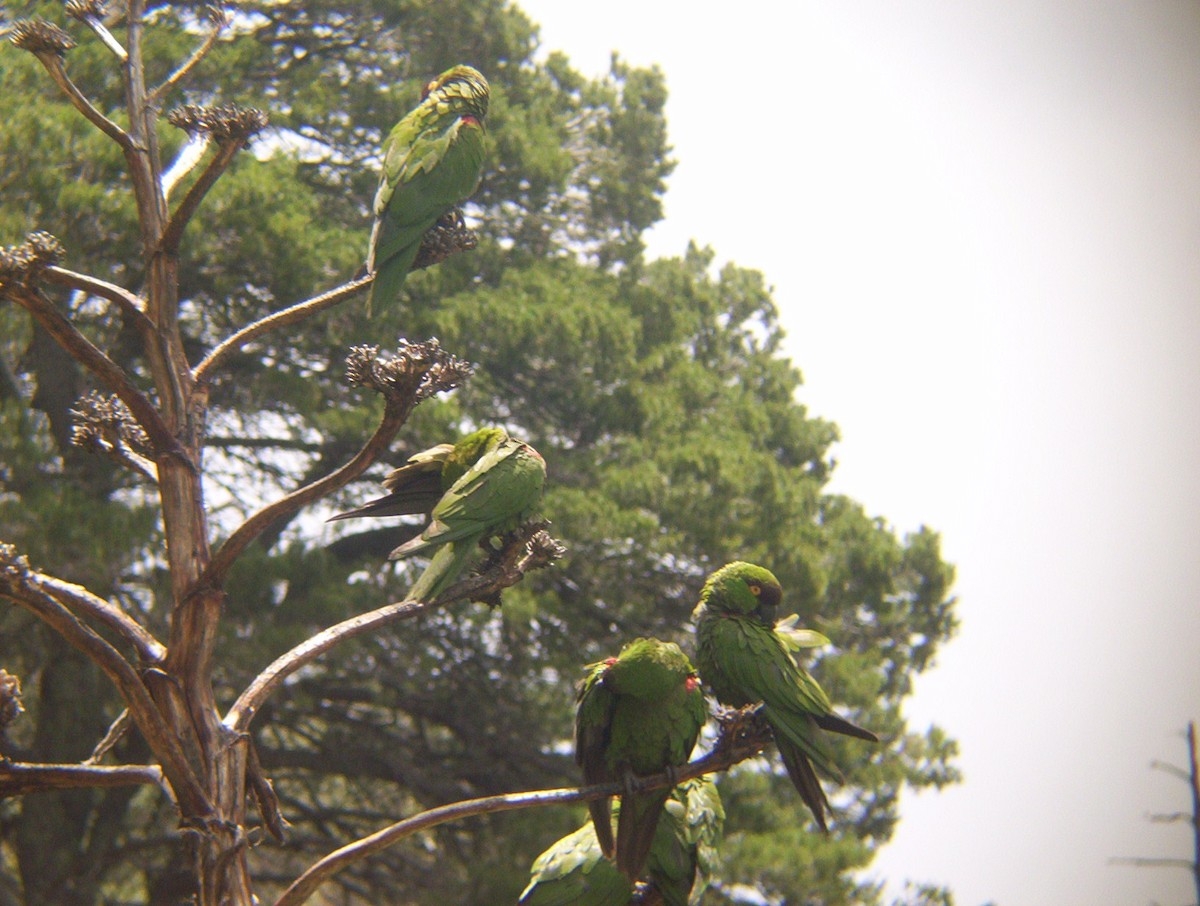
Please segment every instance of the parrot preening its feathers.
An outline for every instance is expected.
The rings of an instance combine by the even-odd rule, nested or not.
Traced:
[[[813,767],[837,782],[842,782],[824,734],[827,730],[878,743],[877,735],[835,714],[829,698],[813,678],[797,664],[790,651],[824,643],[823,635],[794,629],[794,619],[789,617],[776,627],[775,616],[783,591],[775,575],[760,566],[734,561],[709,576],[693,615],[697,633],[697,663],[701,676],[722,704],[738,707],[761,702],[788,775],[823,831],[828,831],[825,815],[830,806]]]
[[[431,601],[454,582],[473,557],[480,542],[514,529],[531,516],[541,500],[546,471],[544,460],[531,445],[512,439],[502,428],[489,428],[471,433],[454,445],[442,444],[417,454],[385,478],[384,485],[390,493],[349,512],[335,515],[332,520],[365,516],[428,514],[431,522],[419,536],[393,550],[388,558],[394,560],[433,550],[432,561],[408,593],[409,600]]]
[[[588,785],[659,773],[687,762],[708,714],[698,678],[688,658],[676,644],[645,638],[628,643],[618,656],[592,665],[578,692],[575,728],[576,757]],[[623,795],[615,843],[607,800],[591,800],[589,808],[602,853],[616,857],[617,868],[632,881],[637,879],[649,853],[659,818],[670,793],[668,789]]]
[[[479,184],[484,158],[484,120],[488,111],[489,87],[486,78],[471,66],[460,65],[447,70],[426,86],[420,103],[395,126],[383,145],[383,168],[373,206],[374,220],[366,267],[375,277],[370,293],[371,302],[391,303],[397,296],[421,246],[422,237],[445,214],[467,199]]]

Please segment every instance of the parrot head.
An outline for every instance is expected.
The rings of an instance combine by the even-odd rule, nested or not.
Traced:
[[[753,617],[768,625],[774,624],[778,607],[782,599],[782,588],[775,576],[768,569],[749,563],[737,561],[725,566],[713,573],[706,582],[701,593],[701,603],[713,610]]]
[[[639,638],[627,644],[616,659],[610,664],[604,678],[605,685],[618,694],[653,700],[664,698],[682,683],[690,694],[699,688],[699,680],[689,659],[675,643],[666,643],[650,638]]]
[[[445,71],[426,85],[422,93],[421,106],[432,109],[440,116],[447,114],[481,121],[486,117],[489,101],[489,85],[486,79],[478,70],[466,65],[457,65]]]
[[[443,489],[448,489],[486,454],[497,448],[510,438],[504,428],[492,427],[480,429],[465,436],[455,443],[446,461],[442,477]]]

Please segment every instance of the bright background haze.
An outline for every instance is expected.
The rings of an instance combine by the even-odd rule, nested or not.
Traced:
[[[963,906],[992,901],[1006,906],[1194,903],[1187,871],[1110,866],[1113,856],[1191,857],[1185,827],[1148,823],[1146,814],[1187,809],[1186,787],[1149,763],[1185,761],[1181,730],[1200,711],[1200,4],[1194,0],[909,2],[707,2],[606,0],[603,5],[524,0],[518,4],[542,27],[543,50],[562,49],[587,75],[601,74],[614,50],[636,65],[660,64],[670,87],[668,118],[678,166],[669,183],[666,220],[649,235],[651,256],[681,255],[689,238],[768,277],[788,333],[788,353],[806,374],[800,402],[842,428],[834,485],[906,533],[924,523],[943,533],[945,557],[957,565],[961,632],[918,685],[908,713],[915,727],[939,723],[961,742],[965,783],[940,794],[906,795],[900,831],[870,872],[898,887],[905,878],[949,884]]]

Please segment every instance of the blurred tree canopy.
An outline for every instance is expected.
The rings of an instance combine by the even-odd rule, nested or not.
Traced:
[[[478,249],[408,278],[403,304],[367,313],[362,299],[331,311],[304,330],[270,334],[241,352],[214,385],[205,491],[218,527],[345,459],[371,430],[378,403],[345,384],[342,362],[349,345],[431,337],[478,366],[466,388],[418,408],[390,463],[474,426],[499,422],[540,449],[550,466],[545,512],[569,550],[565,560],[507,592],[502,610],[465,605],[339,648],[301,675],[255,722],[256,742],[291,825],[287,846],[261,845],[250,855],[259,878],[284,882],[316,856],[412,811],[465,797],[577,783],[569,745],[572,691],[581,667],[643,633],[691,645],[687,620],[706,572],[734,558],[764,563],[782,579],[787,611],[835,640],[811,667],[836,703],[886,740],[876,748],[834,741],[850,782],[835,795],[835,831],[820,837],[788,782],[763,761],[718,778],[729,818],[717,901],[746,884],[776,903],[880,903],[879,885],[854,876],[896,829],[898,792],[955,782],[955,742],[939,729],[910,733],[902,702],[955,626],[949,567],[930,529],[901,538],[854,500],[826,492],[838,430],[797,403],[801,373],[784,356],[776,308],[761,274],[730,265],[714,273],[712,251],[691,246],[680,258],[647,261],[640,236],[658,219],[670,170],[664,73],[618,60],[603,79],[581,76],[561,53],[540,54],[536,25],[502,0],[306,0],[292,3],[238,2],[232,30],[169,105],[238,101],[269,110],[273,129],[215,188],[184,238],[182,289],[194,361],[244,323],[343,282],[363,264],[380,141],[430,76],[459,61],[478,66],[492,82],[488,169],[467,213],[481,236]],[[0,527],[36,564],[112,598],[160,629],[169,606],[155,496],[128,476],[70,446],[72,406],[92,387],[86,375],[17,309],[0,307]],[[29,56],[5,47],[0,53],[0,245],[45,228],[65,242],[70,267],[137,288],[137,222],[118,150],[76,114]],[[274,657],[326,625],[400,597],[412,574],[382,559],[399,537],[393,520],[324,525],[323,517],[375,494],[376,485],[360,481],[324,507],[272,528],[231,580],[219,665],[227,692],[239,687]],[[169,808],[155,788],[44,793],[0,804],[0,904],[176,903],[185,887]],[[491,904],[515,901],[535,854],[578,823],[580,810],[552,809],[495,815],[445,826],[343,873],[325,903]],[[0,610],[0,664],[25,679],[27,713],[0,742],[0,754],[35,762],[85,759],[120,710],[119,699],[97,670],[19,608]],[[147,65],[161,80],[194,45],[202,4],[159,5]],[[139,370],[128,326],[108,307],[64,293],[60,304],[116,361]],[[110,55],[81,28],[67,66],[102,111],[115,108],[120,84]],[[63,19],[59,3],[11,3],[7,14]],[[135,761],[145,745],[132,733],[118,744],[117,758]],[[187,137],[164,125],[163,146],[178,153]]]

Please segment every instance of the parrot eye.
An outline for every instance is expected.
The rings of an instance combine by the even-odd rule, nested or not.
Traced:
[[[749,587],[750,592],[756,597],[760,596],[762,592],[762,587],[756,584],[750,584]]]

